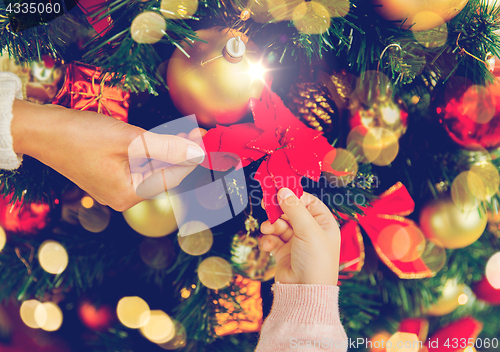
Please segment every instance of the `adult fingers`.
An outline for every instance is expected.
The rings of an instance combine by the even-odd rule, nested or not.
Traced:
[[[205,157],[204,151],[194,142],[182,137],[171,135],[164,135],[146,132],[133,140],[128,149],[129,155],[129,159],[141,158],[150,159],[155,159],[173,164],[193,165],[197,165],[203,161]]]
[[[174,165],[158,170],[143,179],[143,181],[138,184],[136,188],[136,194],[140,197],[146,199],[151,198],[159,194],[167,191],[178,186],[181,181],[191,172],[193,171],[196,166],[185,166]],[[137,176],[132,176],[132,179],[135,184],[135,179],[141,179]]]

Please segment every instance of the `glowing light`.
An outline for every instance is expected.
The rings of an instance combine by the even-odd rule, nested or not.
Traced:
[[[475,174],[471,175],[471,171],[465,171],[458,175],[453,182],[451,188],[451,193],[452,199],[455,205],[460,209],[464,211],[471,211],[475,209],[479,206],[479,201],[471,191],[469,187],[469,183],[471,183],[474,189],[478,190],[478,184],[481,182]]]
[[[174,350],[179,349],[185,346],[187,341],[187,336],[186,331],[183,325],[179,322],[175,320],[173,320],[174,326],[175,326],[175,330],[174,337],[170,340],[167,342],[162,344],[158,344],[159,347],[166,350]]]
[[[85,208],[89,209],[90,207],[91,209],[94,204],[94,200],[91,197],[87,196],[86,196],[81,199],[81,205]]]
[[[418,104],[420,100],[420,97],[415,95],[413,96],[412,96],[411,100],[412,104]]]
[[[154,44],[162,39],[166,30],[167,26],[165,19],[159,14],[155,12],[148,11],[140,13],[133,21],[130,28],[131,34],[132,39],[138,43],[145,44]]]
[[[6,239],[6,234],[3,228],[0,225],[0,251],[2,251],[5,246],[7,238]]]
[[[358,170],[358,164],[354,155],[349,151],[345,149],[341,148],[337,148],[337,149],[328,153],[325,157],[323,161],[323,170],[326,171],[328,180],[333,187],[344,187],[354,180],[357,174]],[[333,175],[333,170],[341,172],[346,174],[345,175],[339,176]]]
[[[416,334],[403,332],[397,332],[391,336],[387,343],[387,352],[418,352],[420,346],[420,342],[418,337]]]
[[[428,48],[439,47],[445,45],[447,41],[448,37],[448,30],[447,25],[436,13],[430,12],[422,12],[415,15],[413,21],[415,22],[422,21],[426,21],[430,18],[437,23],[443,23],[441,25],[426,31],[419,31],[413,30],[413,35],[417,42],[421,45]]]
[[[500,186],[500,177],[499,173],[497,169],[489,160],[484,160],[480,162],[473,165],[470,170],[467,181],[471,193],[481,200],[486,200],[490,198],[497,193]]]
[[[64,247],[59,243],[54,241],[48,240],[43,243],[40,247],[38,254],[38,258],[41,266],[46,272],[53,274],[59,274],[63,272],[66,268],[68,264],[69,260],[68,255]]]
[[[386,351],[385,346],[385,342],[389,340],[391,336],[390,332],[385,331],[381,331],[372,336],[369,340],[372,343],[368,345],[371,346],[369,349],[371,352],[384,352]]]
[[[387,166],[395,159],[399,151],[399,143],[398,139],[392,131],[380,127],[376,127],[368,130],[363,140],[363,151],[366,158],[372,163],[379,166]]]
[[[465,305],[468,301],[468,295],[464,293],[462,294],[458,297],[458,303],[461,305]]]
[[[198,0],[161,0],[161,7],[160,11],[163,16],[167,19],[185,19],[190,17],[196,13],[198,6]]]
[[[198,256],[204,254],[208,252],[212,246],[213,242],[213,236],[211,231],[207,225],[199,221],[190,221],[185,224],[180,228],[178,236],[178,241],[180,246],[183,251],[189,254],[194,256]],[[185,233],[190,234],[185,237]]]
[[[233,275],[231,264],[222,258],[213,256],[205,259],[200,264],[198,268],[198,276],[203,285],[209,288],[214,289],[220,289],[228,285]]]
[[[295,27],[301,32],[305,34],[321,34],[327,31],[331,24],[330,13],[326,7],[320,3],[315,1],[308,2],[303,2],[293,10],[293,22]]]
[[[109,224],[111,218],[111,214],[109,208],[100,204],[95,203],[89,208],[83,206],[79,209],[78,213],[78,217],[79,221],[83,228],[90,232],[97,233],[104,231]]]
[[[182,288],[181,291],[181,297],[185,299],[186,299],[190,296],[191,292],[190,290],[186,288]]]
[[[23,302],[20,308],[20,315],[22,320],[29,328],[37,329],[41,327],[35,319],[35,311],[38,306],[42,305],[42,303],[36,300],[29,300],[24,302]],[[39,316],[39,321],[42,317]],[[45,323],[45,321],[41,322]]]
[[[49,331],[57,331],[62,324],[63,320],[63,315],[61,310],[55,303],[51,302],[45,302],[45,303],[38,305],[35,310],[34,315],[35,320],[42,330]]]
[[[486,265],[485,274],[486,278],[490,284],[490,285],[496,289],[500,289],[500,252],[496,253],[490,257]]]
[[[251,62],[250,67],[248,73],[252,78],[252,80],[259,80],[264,81],[266,71],[267,71],[260,63],[256,64],[252,64]]]
[[[144,300],[136,296],[131,297],[125,297],[121,299],[118,303],[117,308],[117,315],[120,322],[127,327],[134,329],[138,329],[146,325],[150,318],[151,314],[150,309],[148,305]]]
[[[160,310],[152,310],[149,321],[144,326],[140,328],[140,332],[141,332],[143,336],[152,342],[158,344],[162,344],[167,342],[171,340],[175,335],[175,328],[174,323],[170,317],[164,312]]]

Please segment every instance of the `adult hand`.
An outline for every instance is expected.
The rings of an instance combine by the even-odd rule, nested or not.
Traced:
[[[16,99],[14,103],[14,116],[11,127],[15,152],[30,155],[62,174],[88,193],[101,204],[107,205],[118,211],[123,211],[145,199],[164,191],[165,187],[172,188],[178,185],[204,158],[204,153],[198,144],[204,131],[192,131],[188,137],[197,142],[178,136],[158,135],[107,116],[91,112],[74,110],[51,105],[38,105]],[[142,141],[145,141],[149,158],[144,160],[146,149]],[[138,159],[143,165],[134,164]],[[149,168],[155,163],[156,169]]]
[[[278,192],[278,200],[284,215],[273,224],[266,220],[261,226],[261,231],[264,235],[260,240],[261,249],[272,253],[276,260],[277,266],[275,277],[276,282],[288,284],[308,284],[337,285],[340,253],[340,231],[337,223],[328,207],[317,198],[305,192],[299,200],[290,189],[284,188]]]

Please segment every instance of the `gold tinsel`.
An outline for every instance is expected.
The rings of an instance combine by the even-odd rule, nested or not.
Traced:
[[[289,101],[288,106],[292,112],[311,128],[327,133],[331,132],[339,118],[340,114],[346,106],[347,97],[350,95],[351,89],[347,78],[347,74],[342,73],[331,76],[323,71],[318,71],[316,80],[311,82],[305,80],[301,78],[297,83],[292,86],[288,95]]]

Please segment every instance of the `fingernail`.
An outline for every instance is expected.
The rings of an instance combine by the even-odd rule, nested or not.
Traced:
[[[262,248],[263,248],[270,242],[267,240],[262,243]]]
[[[187,147],[187,152],[186,156],[189,163],[195,164],[199,164],[203,162],[205,158],[205,154],[203,150],[201,148],[193,146],[192,147],[191,145]]]
[[[281,199],[284,200],[292,196],[293,194],[293,193],[290,189],[286,188],[283,188],[279,190],[278,194]]]

